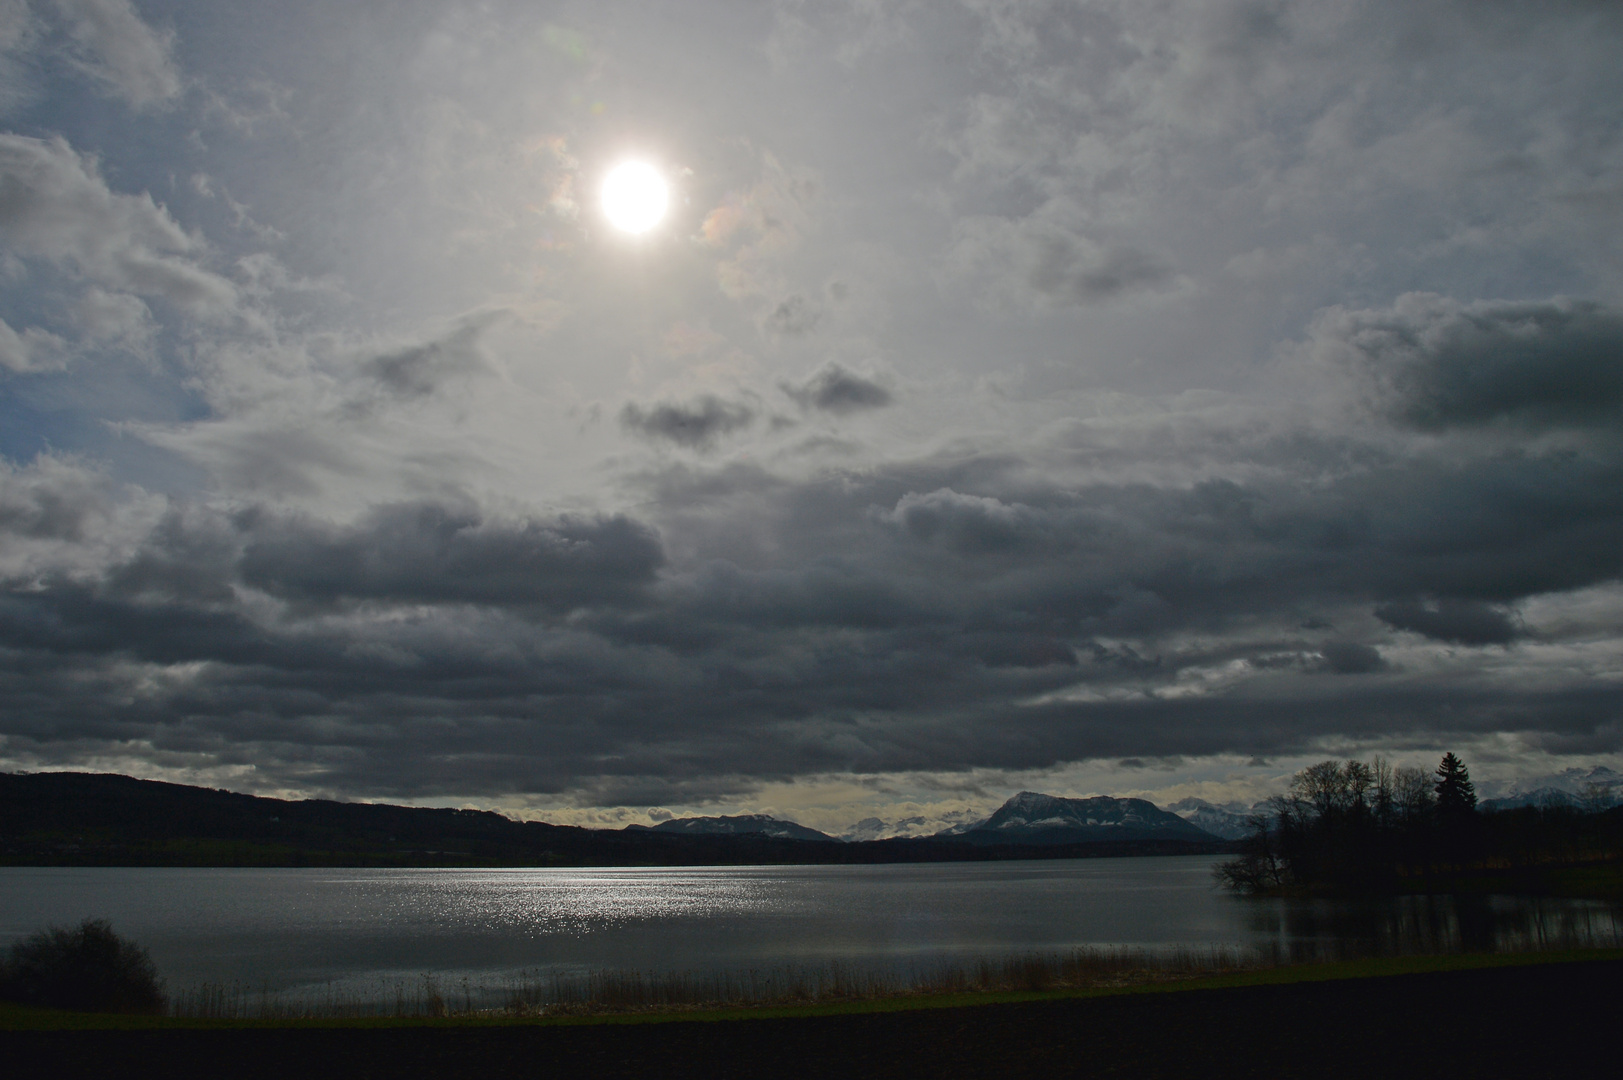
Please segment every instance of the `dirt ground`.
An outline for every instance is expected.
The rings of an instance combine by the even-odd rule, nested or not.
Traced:
[[[180,1030],[0,1033],[0,1058],[18,1079],[123,1076],[379,1080],[528,1077],[578,1080],[875,1077],[998,1077],[1267,1078],[1516,1077],[1610,1074],[1622,1057],[1618,1036],[1620,960],[1309,983],[858,1015],[621,1025],[479,1028]]]

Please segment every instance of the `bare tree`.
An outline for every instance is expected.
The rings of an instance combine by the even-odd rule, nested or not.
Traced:
[[[1373,810],[1378,821],[1384,825],[1390,825],[1395,815],[1395,796],[1393,770],[1389,762],[1378,756],[1371,761],[1370,770],[1374,790],[1373,799]]]
[[[1405,821],[1413,821],[1425,817],[1433,806],[1434,796],[1431,777],[1427,772],[1419,768],[1404,766],[1393,770],[1393,799],[1400,815]]]

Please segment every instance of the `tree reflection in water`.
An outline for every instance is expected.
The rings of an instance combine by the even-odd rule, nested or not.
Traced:
[[[1561,898],[1458,894],[1355,899],[1258,899],[1242,901],[1250,907],[1248,922],[1261,949],[1274,951],[1280,960],[1298,962],[1426,953],[1515,951],[1623,946],[1623,904]]]

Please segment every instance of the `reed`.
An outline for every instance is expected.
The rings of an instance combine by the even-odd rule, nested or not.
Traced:
[[[1380,956],[1468,951],[1457,938],[1413,935],[1410,947],[1396,947],[1391,940],[1332,938],[1246,948],[1217,947],[1158,950],[1095,947],[919,964],[906,969],[831,962],[730,970],[670,971],[600,970],[526,971],[491,981],[446,980],[428,973],[412,979],[287,992],[239,983],[201,983],[170,995],[170,1011],[174,1016],[229,1019],[581,1015],[735,1007],[766,1007],[932,995],[1120,987],[1313,962],[1356,960]],[[1527,933],[1504,937],[1490,952],[1526,952],[1620,946],[1616,931],[1587,921],[1560,920]]]

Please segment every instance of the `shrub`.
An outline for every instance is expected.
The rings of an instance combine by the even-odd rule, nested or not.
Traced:
[[[87,919],[74,929],[51,927],[13,945],[0,965],[0,999],[32,1006],[92,1012],[159,1013],[165,1009],[165,994],[147,950],[116,935],[107,921]]]

